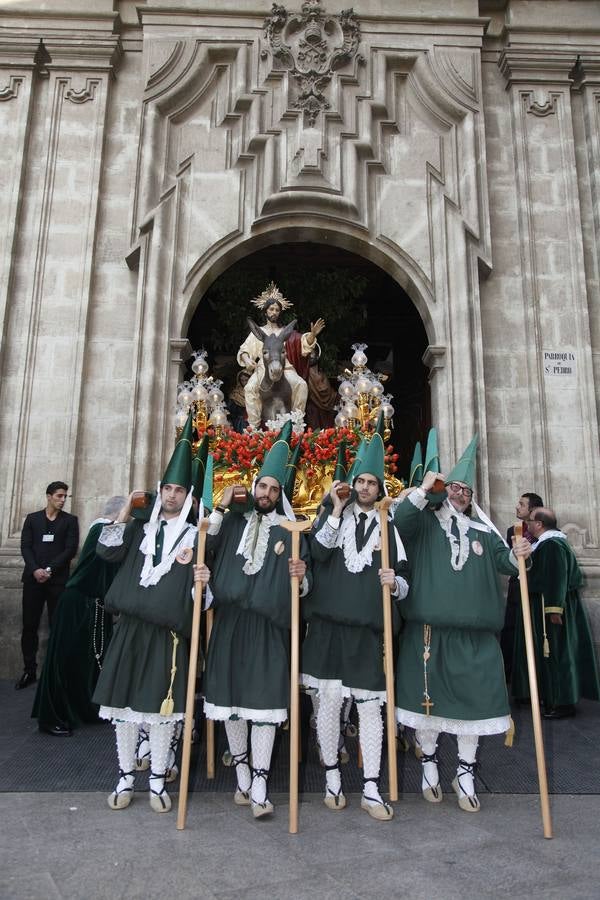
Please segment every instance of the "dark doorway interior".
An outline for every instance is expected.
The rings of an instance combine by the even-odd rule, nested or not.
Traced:
[[[430,396],[426,368],[421,360],[428,342],[419,314],[405,291],[385,272],[362,257],[326,244],[294,243],[273,245],[247,257],[235,264],[216,280],[200,301],[191,322],[187,336],[194,349],[206,348],[212,373],[223,380],[226,395],[239,371],[235,358],[239,346],[248,333],[247,316],[262,322],[261,314],[249,303],[273,280],[294,306],[284,314],[284,322],[297,317],[299,330],[304,331],[320,316],[326,320],[326,328],[319,339],[323,352],[320,365],[337,388],[337,374],[342,372],[352,354],[351,343],[364,342],[371,370],[390,372],[385,387],[394,397],[395,414],[392,441],[399,455],[399,474],[407,473],[416,440],[423,441],[430,426]]]

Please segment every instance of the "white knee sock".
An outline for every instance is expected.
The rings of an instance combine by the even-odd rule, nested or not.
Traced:
[[[121,772],[126,773],[121,776],[116,789],[118,791],[133,787],[137,740],[138,736],[138,724],[131,722],[115,722],[115,730],[117,750],[119,765]]]
[[[172,770],[175,764],[177,754],[183,730],[183,721],[176,722],[174,727],[169,749],[169,753],[167,763],[167,771]]]
[[[316,723],[318,715],[320,700],[318,692],[315,690],[311,690],[309,695],[311,700],[312,706],[312,713],[310,718],[310,722],[311,728],[316,728]]]
[[[342,702],[341,691],[339,696],[332,694],[326,694],[320,698],[319,710],[317,718],[317,736],[323,761],[326,767],[336,766],[336,768],[326,770],[326,785],[330,792],[336,795],[341,791],[341,776],[338,766],[338,753],[340,733],[340,713]]]
[[[148,734],[148,726],[144,724],[140,724],[138,727],[138,734],[136,752],[136,766],[140,767],[142,766],[147,767],[150,754],[150,750]]]
[[[267,797],[267,780],[270,767],[272,751],[275,737],[276,728],[274,724],[253,723],[251,731],[252,769],[251,800],[255,803],[264,803]]]
[[[435,754],[437,749],[437,741],[440,733],[432,730],[422,730],[418,729],[415,734],[417,742],[423,752],[427,756],[431,756]],[[439,776],[437,762],[422,762],[422,789],[423,791],[430,787],[437,787],[439,784]]]
[[[247,760],[248,742],[248,722],[242,719],[225,721],[225,728],[228,740],[229,749],[233,759],[236,769],[238,789],[246,793],[250,790],[251,782],[251,774],[249,765]],[[246,762],[240,761],[245,758]]]
[[[459,763],[457,770],[458,781],[461,791],[466,795],[471,796],[475,795],[474,773],[460,764],[461,760],[468,764],[475,763],[479,737],[478,735],[458,735],[457,738]]]
[[[151,773],[149,783],[151,789],[157,793],[160,793],[164,787],[165,781],[165,775],[169,758],[170,746],[175,726],[174,722],[173,723],[153,724],[149,726],[149,736],[151,759]]]
[[[379,792],[377,781],[380,772],[383,732],[383,724],[379,702],[374,700],[357,703],[357,707],[359,719],[359,737],[363,760],[363,769],[364,783],[363,792],[366,798],[378,802],[383,802]]]

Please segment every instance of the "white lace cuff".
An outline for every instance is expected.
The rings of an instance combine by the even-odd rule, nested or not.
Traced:
[[[395,592],[391,595],[397,599],[403,599],[408,595],[409,586],[406,580],[401,576],[396,575],[395,578],[396,583]]]
[[[417,509],[423,509],[427,506],[428,502],[427,498],[423,489],[419,487],[407,495],[406,499],[414,505]]]
[[[329,515],[327,519],[327,524],[332,528],[338,531],[340,524],[340,518],[333,515]]]
[[[207,534],[212,535],[217,535],[219,532],[223,521],[224,515],[223,513],[215,509],[213,509],[208,518],[209,526]]]
[[[338,524],[338,527],[333,527],[330,523],[331,515],[323,526],[318,532],[315,539],[324,547],[327,549],[333,549],[337,544],[337,540],[339,524],[339,519],[337,520]]]
[[[112,523],[104,526],[99,536],[98,543],[108,547],[122,546],[123,542],[123,537],[126,525],[123,523]]]

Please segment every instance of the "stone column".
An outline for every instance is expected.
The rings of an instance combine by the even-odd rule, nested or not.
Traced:
[[[75,488],[77,446],[88,312],[95,246],[107,100],[110,80],[120,55],[119,37],[104,33],[82,36],[74,32],[55,33],[49,29],[43,66],[47,78],[30,82],[34,66],[10,68],[10,58],[5,58],[7,90],[2,108],[12,107],[17,114],[17,128],[5,129],[1,148],[12,179],[9,190],[2,192],[4,235],[2,251],[16,260],[3,287],[0,313],[4,313],[3,383],[0,397],[3,471],[6,482],[6,507],[2,512],[3,541],[19,532],[25,512],[41,505],[47,480],[61,478]]]
[[[517,363],[527,367],[528,423],[533,445],[535,484],[540,488],[546,502],[558,508],[562,519],[587,529],[589,546],[597,547],[599,529],[597,500],[600,474],[597,413],[594,389],[587,288],[585,276],[582,225],[571,98],[572,72],[577,57],[573,50],[516,48],[503,51],[499,67],[506,78],[511,108],[512,140],[517,179],[518,233],[515,237],[515,253],[520,253],[525,305],[526,356]]]
[[[573,71],[574,81],[573,97],[574,119],[580,194],[582,210],[585,274],[587,287],[594,386],[600,385],[600,53],[582,53]],[[565,523],[564,527],[586,573],[586,599],[595,639],[597,652],[600,658],[600,553],[590,545],[587,532]],[[596,391],[597,414],[600,415],[600,392]],[[591,439],[599,437],[597,429]]]

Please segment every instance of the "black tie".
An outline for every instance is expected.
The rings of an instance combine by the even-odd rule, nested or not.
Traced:
[[[251,554],[252,559],[254,559],[254,555],[256,548],[258,540],[263,514],[257,512],[257,523],[256,530],[254,536],[252,545]]]
[[[367,515],[363,511],[359,515],[359,520],[356,527],[356,531],[355,535],[356,539],[356,548],[359,553],[362,550],[365,538],[365,526]]]
[[[456,539],[460,541],[460,534],[458,526],[458,520],[456,516],[452,514],[451,519],[451,533]]]
[[[161,562],[163,545],[164,541],[164,531],[167,524],[165,520],[161,520],[160,527],[157,533],[155,544],[155,552],[153,558],[153,565],[156,566]]]

